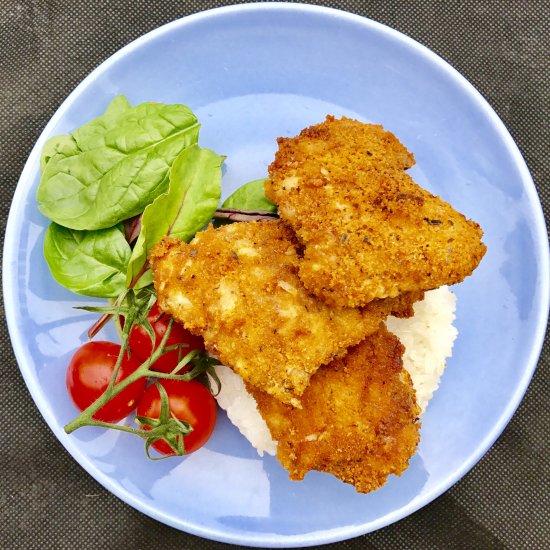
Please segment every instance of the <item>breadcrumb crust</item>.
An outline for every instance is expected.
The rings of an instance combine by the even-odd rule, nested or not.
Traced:
[[[407,315],[414,300],[421,296],[415,294],[394,300],[377,300],[360,309],[331,307],[307,292],[298,276],[299,246],[291,229],[279,220],[259,222],[243,222],[202,231],[189,244],[167,237],[154,248],[150,257],[159,306],[193,333],[203,337],[207,350],[243,377],[245,381],[294,406],[300,406],[300,396],[308,385],[310,376],[322,365],[345,353],[347,348],[358,343],[366,336],[378,330],[380,324],[390,313]]]
[[[332,474],[364,493],[376,490],[384,484],[390,474],[400,475],[408,466],[410,457],[414,454],[419,440],[419,409],[411,379],[402,363],[403,347],[397,337],[382,328],[348,351],[347,355],[324,366],[315,373],[302,397],[302,409],[293,408],[252,387],[248,388],[257,401],[259,410],[278,445],[277,457],[294,480],[300,480],[312,469]]]
[[[281,218],[291,225],[305,249],[299,269],[299,275],[306,288],[329,304],[352,307],[362,306],[377,298],[395,297],[404,292],[431,289],[460,282],[476,268],[486,251],[480,226],[455,210],[446,202],[418,186],[404,170],[414,165],[414,157],[393,135],[377,125],[363,123],[347,118],[337,119],[329,115],[324,122],[305,129],[295,138],[278,138],[278,149],[265,184],[266,197],[277,204]]]

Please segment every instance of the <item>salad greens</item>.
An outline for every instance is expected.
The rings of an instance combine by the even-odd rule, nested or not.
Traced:
[[[265,197],[264,186],[265,178],[248,182],[236,190],[232,195],[227,198],[223,204],[223,208],[245,210],[257,211],[276,212],[276,206]]]
[[[104,114],[81,127],[70,135],[58,136],[47,142],[41,158],[42,176],[37,194],[40,211],[58,224],[74,229],[100,229],[111,227],[124,220],[141,213],[146,206],[167,189],[170,167],[180,152],[198,141],[199,124],[195,116],[187,106],[175,104],[144,103],[132,108],[125,99],[120,96],[113,101]]]
[[[139,276],[152,247],[167,234],[187,242],[212,219],[219,203],[221,192],[221,168],[224,158],[208,149],[202,149],[196,144],[184,150],[175,161],[170,172],[170,183],[168,191],[158,197],[144,210],[141,220],[141,230],[133,250],[128,271],[127,285]]]
[[[79,147],[74,137],[80,131],[82,136],[88,134],[90,143],[92,141],[91,137],[94,133],[99,134],[109,125],[116,123],[116,119],[131,107],[125,96],[119,95],[114,98],[108,106],[105,113],[101,116],[93,120],[74,132],[73,135],[61,135],[50,138],[46,143],[42,151],[40,162],[40,169],[43,174],[48,163],[56,154],[60,154],[65,157],[75,155],[79,153]]]
[[[66,228],[55,223],[51,223],[46,232],[44,244],[44,255],[52,275],[58,283],[76,293],[89,296],[111,298],[116,297],[126,290],[126,272],[131,253],[130,247],[125,238],[123,229],[120,225],[110,228],[92,231],[82,231]]]
[[[76,143],[72,137],[68,135],[59,135],[51,138],[46,142],[42,151],[40,161],[40,169],[42,174],[44,173],[46,166],[53,157],[57,155],[60,155],[64,157],[69,157],[78,153],[78,149]]]
[[[40,162],[42,176],[37,195],[40,210],[53,220],[45,235],[44,254],[52,275],[58,283],[77,294],[114,299],[120,307],[129,290],[152,288],[152,274],[147,265],[147,258],[153,246],[167,235],[188,241],[214,218],[227,222],[269,219],[275,216],[276,208],[264,195],[264,179],[253,180],[236,190],[218,210],[221,193],[221,168],[225,157],[198,146],[199,122],[187,106],[175,104],[143,103],[133,108],[122,94],[112,100],[104,114],[67,135],[56,136],[47,141],[43,149]],[[131,228],[126,236],[122,222]]]

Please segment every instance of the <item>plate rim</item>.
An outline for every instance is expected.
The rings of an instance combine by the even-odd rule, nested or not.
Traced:
[[[413,513],[431,502],[450,488],[468,472],[485,454],[504,430],[521,402],[536,368],[545,337],[550,301],[550,286],[539,280],[538,285],[541,295],[533,344],[525,362],[522,376],[499,419],[460,468],[421,498],[417,497],[406,505],[377,519],[364,524],[299,535],[278,535],[247,532],[245,538],[201,526],[159,511],[118,485],[78,448],[74,440],[66,435],[41,392],[39,383],[25,364],[25,346],[16,326],[16,304],[9,289],[15,287],[13,266],[17,264],[16,253],[10,243],[18,241],[13,238],[22,209],[18,207],[28,193],[29,185],[25,185],[32,175],[32,169],[49,134],[84,89],[120,59],[150,40],[179,27],[184,27],[201,20],[240,12],[267,11],[291,11],[335,17],[364,26],[368,30],[374,30],[401,42],[447,73],[475,101],[504,142],[518,171],[527,198],[535,216],[533,225],[536,230],[539,267],[536,275],[549,274],[550,253],[547,240],[543,238],[546,233],[546,223],[537,190],[524,158],[504,123],[480,92],[457,70],[440,56],[411,37],[384,24],[360,15],[332,8],[310,4],[278,2],[259,2],[224,6],[202,11],[170,21],[140,36],[118,50],[93,69],[70,93],[59,106],[40,134],[28,157],[17,183],[10,208],[4,239],[3,264],[3,283],[4,305],[8,330],[20,372],[38,410],[58,440],[70,454],[90,475],[110,492],[132,507],[161,522],[194,535],[226,543],[253,546],[260,544],[264,547],[303,547],[340,541],[368,533],[389,525]]]

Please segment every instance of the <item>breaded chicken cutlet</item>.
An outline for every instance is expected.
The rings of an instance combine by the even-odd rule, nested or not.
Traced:
[[[361,306],[377,298],[394,297],[406,291],[427,290],[460,282],[477,267],[487,248],[481,241],[482,232],[478,224],[465,218],[447,203],[418,186],[404,170],[414,165],[413,155],[391,134],[378,125],[366,124],[348,118],[336,119],[329,115],[324,122],[305,129],[296,138],[278,138],[279,148],[265,184],[266,196],[277,205],[281,218],[291,225],[304,248],[304,257],[300,264],[299,275],[306,288],[329,304],[353,307]]]
[[[293,408],[254,388],[248,388],[257,401],[259,411],[269,427],[273,439],[278,441],[277,456],[282,465],[289,471],[291,479],[300,480],[311,470],[327,472],[356,487],[358,492],[370,492],[382,486],[390,474],[400,475],[408,466],[409,459],[415,452],[419,439],[419,409],[411,379],[402,362],[403,347],[397,337],[387,331],[383,325],[381,329],[350,350],[345,356],[322,367],[312,376],[308,387],[302,396],[302,409]]]
[[[391,313],[405,315],[410,313],[412,302],[421,297],[415,293],[395,300],[378,300],[361,309],[331,307],[306,292],[297,274],[299,261],[298,246],[294,233],[280,220],[259,222],[243,222],[200,231],[189,244],[166,237],[154,248],[150,257],[159,306],[193,333],[204,338],[206,349],[239,374],[248,383],[293,406],[300,406],[299,398],[307,386],[311,375],[322,365],[343,354],[349,346],[355,345],[368,335],[378,330],[379,324]]]

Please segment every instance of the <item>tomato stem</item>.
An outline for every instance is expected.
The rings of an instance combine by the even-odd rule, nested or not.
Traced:
[[[90,339],[94,338],[97,334],[108,322],[115,313],[110,312],[102,314],[100,318],[88,329],[87,334],[88,338]],[[148,267],[147,261],[142,267],[139,272],[134,278],[131,282],[127,290],[117,297],[113,304],[116,306],[121,304],[128,293],[129,290],[133,289],[143,274],[147,271]]]
[[[114,375],[104,393],[78,416],[70,422],[64,427],[64,431],[68,434],[83,426],[97,425],[97,421],[92,418],[95,413],[105,404],[131,384],[141,378],[149,376],[157,376],[161,373],[151,371],[149,367],[163,354],[165,345],[171,331],[173,320],[171,319],[166,331],[157,349],[152,353],[151,357],[141,364],[139,368],[118,383],[112,384],[116,378],[116,373],[128,346],[127,341],[128,340],[124,339],[113,373]],[[108,427],[117,426],[113,424],[108,424]]]
[[[85,425],[100,427],[122,431],[127,433],[131,433],[139,436],[143,438],[147,438],[147,434],[142,430],[137,429],[129,427],[129,426],[110,423],[105,422],[101,421],[97,421],[92,419]]]
[[[124,352],[127,350],[128,346],[126,337],[123,340],[123,344],[120,351],[112,373],[106,392],[110,390],[114,387],[117,376],[124,356]]]
[[[180,380],[189,381],[191,378],[185,374],[183,375],[172,374],[154,371],[150,371],[150,376],[154,376],[156,378],[163,379]]]

